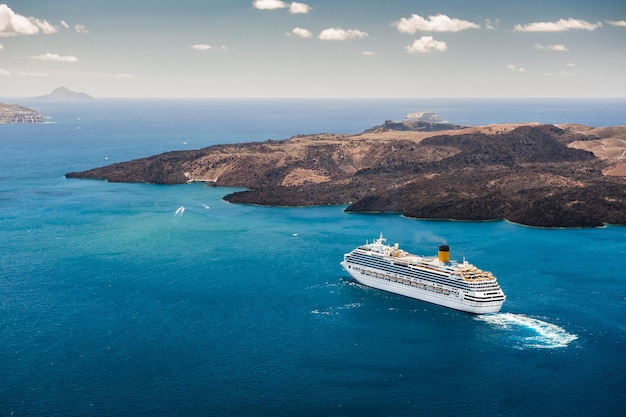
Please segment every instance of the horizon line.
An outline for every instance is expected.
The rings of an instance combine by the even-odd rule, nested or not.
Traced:
[[[588,99],[592,100],[603,99],[626,99],[626,96],[429,96],[420,97],[400,96],[288,96],[180,96],[105,96],[101,97],[91,96],[83,99],[61,98],[56,98],[40,96],[0,96],[2,100],[6,99],[33,100],[45,102],[86,102],[102,100],[469,100],[552,100],[575,99]]]

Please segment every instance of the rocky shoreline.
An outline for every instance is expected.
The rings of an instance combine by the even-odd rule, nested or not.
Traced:
[[[0,124],[23,123],[44,123],[45,120],[43,115],[32,109],[15,104],[10,104],[0,103]]]
[[[119,182],[140,182],[160,184],[180,184],[199,180],[216,186],[243,187],[248,190],[230,194],[224,197],[228,202],[274,206],[346,205],[347,212],[395,212],[410,217],[430,219],[484,220],[506,219],[519,224],[541,227],[596,227],[608,224],[626,225],[626,171],[626,167],[619,157],[626,148],[626,127],[620,126],[602,130],[576,125],[555,126],[534,124],[494,125],[475,127],[409,120],[403,122],[388,122],[356,135],[319,134],[294,136],[288,140],[219,145],[192,151],[176,151],[80,172],[67,173],[66,178],[91,178]]]

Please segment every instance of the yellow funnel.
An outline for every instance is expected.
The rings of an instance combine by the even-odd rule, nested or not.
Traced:
[[[438,251],[438,258],[440,262],[449,262],[450,260],[450,253],[449,246],[447,245],[440,245]]]

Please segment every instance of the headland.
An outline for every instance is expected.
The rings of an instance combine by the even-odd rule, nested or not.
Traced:
[[[247,188],[224,197],[228,202],[273,206],[345,205],[348,212],[393,212],[416,218],[470,220],[478,221],[502,219],[525,225],[541,227],[596,227],[608,224],[626,225],[626,159],[626,126],[597,128],[572,124],[556,126],[532,123],[462,126],[443,122],[428,113],[429,122],[419,118],[408,118],[401,122],[388,121],[358,134],[338,134],[326,133],[294,136],[286,140],[217,145],[190,151],[175,151],[80,172],[67,173],[66,178],[89,178],[120,182],[137,182],[161,184],[178,184],[199,181],[218,186]]]
[[[32,109],[20,105],[0,103],[0,124],[10,124],[14,123],[18,124],[31,123],[43,123],[45,120],[43,115]]]

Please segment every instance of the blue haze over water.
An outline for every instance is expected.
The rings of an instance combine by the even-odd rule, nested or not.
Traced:
[[[503,221],[485,222],[422,221],[393,215],[344,214],[343,207],[271,208],[227,204],[221,198],[232,190],[195,185],[165,186],[64,179],[64,173],[179,149],[197,149],[211,144],[284,139],[299,133],[354,133],[415,111],[432,110],[451,122],[466,124],[536,121],[550,123],[573,122],[597,126],[626,124],[626,100],[413,100],[194,100],[99,100],[85,103],[19,102],[45,113],[50,124],[0,126],[0,416],[202,415],[221,416],[413,416],[418,415],[505,416],[622,416],[626,408],[626,228],[617,226],[594,229],[550,230],[524,227]],[[435,254],[438,243],[449,243],[453,258],[463,258],[495,274],[508,297],[500,314],[478,317],[355,285],[339,265],[344,253],[382,233],[412,253]]]

